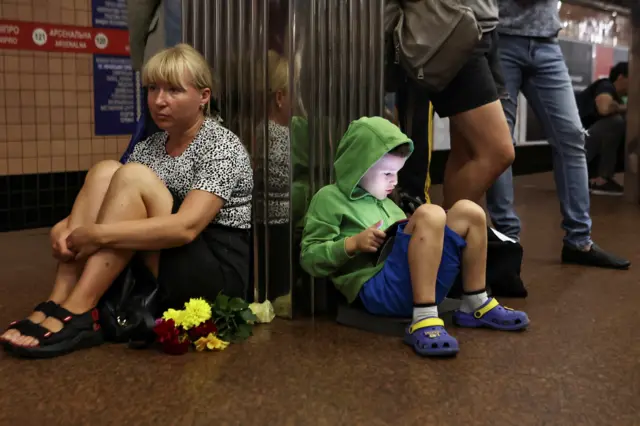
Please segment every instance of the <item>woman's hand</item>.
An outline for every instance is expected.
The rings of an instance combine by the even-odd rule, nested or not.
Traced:
[[[64,230],[59,236],[57,240],[53,241],[52,246],[53,252],[53,256],[57,259],[62,262],[68,262],[74,260],[76,253],[70,250],[67,243],[67,238],[70,233],[70,230]]]
[[[100,249],[97,235],[95,231],[95,227],[90,227],[80,226],[68,235],[66,239],[66,245],[70,251],[72,251],[75,255],[75,260],[82,260],[86,259]]]
[[[50,238],[53,256],[61,262],[67,262],[71,261],[75,258],[75,254],[67,247],[66,239],[71,232],[68,227],[68,217],[55,225],[52,229],[50,234]]]

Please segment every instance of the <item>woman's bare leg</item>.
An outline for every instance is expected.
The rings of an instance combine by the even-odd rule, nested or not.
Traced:
[[[114,174],[98,216],[97,223],[113,223],[171,214],[173,203],[173,198],[171,194],[154,172],[142,165],[133,163],[123,166]],[[131,259],[133,252],[129,250],[123,250],[101,249],[89,258],[77,283],[62,306],[71,312],[78,314],[83,313],[96,306],[100,298]],[[54,318],[48,318],[41,323],[43,327],[55,332],[62,328],[62,323]],[[37,345],[37,340],[26,336],[21,336],[17,344],[23,346]]]
[[[113,175],[121,166],[120,162],[107,160],[96,164],[88,171],[84,184],[75,201],[70,216],[57,224],[52,228],[51,235],[52,239],[67,235],[78,226],[95,223],[101,206]],[[66,300],[76,283],[84,265],[84,262],[71,261],[58,263],[52,291],[48,299],[59,304]],[[20,337],[20,333],[14,329],[6,331],[0,338],[14,342]],[[42,312],[33,312],[27,318],[35,323],[41,323],[46,318]]]
[[[112,160],[105,160],[93,166],[89,171],[86,177],[85,182],[74,203],[71,213],[67,219],[67,229],[62,231],[66,236],[77,227],[96,223],[99,212],[113,176],[123,164]],[[68,296],[75,285],[84,266],[84,262],[69,261],[71,262],[59,262],[52,292],[49,299],[61,304]]]

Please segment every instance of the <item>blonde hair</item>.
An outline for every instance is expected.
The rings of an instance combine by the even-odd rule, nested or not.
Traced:
[[[210,89],[212,97],[214,92],[213,83],[213,76],[210,67],[203,56],[194,48],[187,44],[181,43],[169,48],[164,49],[150,58],[143,68],[142,73],[142,81],[143,87],[160,82],[164,82],[176,87],[184,88],[185,83],[193,85],[197,90]],[[210,104],[204,105],[204,115],[207,116],[211,115]],[[187,82],[183,79],[187,71],[191,76],[191,80]]]
[[[283,91],[287,92],[289,88],[289,63],[287,59],[276,52],[272,50],[268,50],[268,74],[269,84],[268,91],[271,96],[275,94],[278,91]]]

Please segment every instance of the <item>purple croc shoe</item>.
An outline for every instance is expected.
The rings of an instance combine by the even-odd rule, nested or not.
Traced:
[[[419,321],[407,328],[405,333],[404,342],[408,345],[412,346],[415,352],[420,356],[439,357],[449,357],[454,356],[458,353],[459,349],[457,340],[446,332],[443,321],[439,318],[428,318]]]
[[[501,306],[495,298],[489,298],[482,306],[472,313],[465,313],[460,311],[456,311],[453,316],[454,324],[461,327],[478,328],[482,327],[505,331],[512,331],[523,330],[528,326],[530,322],[526,313]]]

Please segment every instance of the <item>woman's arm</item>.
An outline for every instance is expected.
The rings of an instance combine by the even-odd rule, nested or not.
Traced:
[[[69,221],[69,216],[67,216],[53,226],[50,232],[50,235],[52,244],[56,242],[60,237],[63,233],[65,231],[68,229]]]
[[[186,196],[177,213],[171,215],[138,220],[120,222],[109,224],[99,224],[92,226],[91,230],[98,245],[102,247],[133,250],[157,250],[185,245],[194,240],[215,217],[224,205],[224,200],[212,193],[200,190],[192,190]]]

